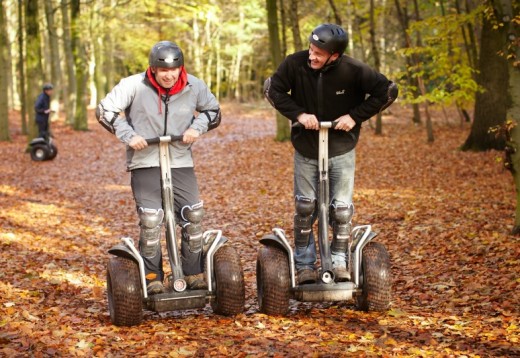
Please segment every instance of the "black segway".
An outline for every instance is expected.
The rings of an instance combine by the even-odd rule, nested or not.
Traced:
[[[390,260],[385,246],[372,240],[376,235],[371,229],[371,225],[356,226],[352,229],[347,251],[347,267],[351,277],[350,281],[344,282],[335,282],[328,234],[329,216],[328,142],[328,134],[329,128],[335,128],[336,122],[320,122],[319,139],[319,169],[318,218],[318,239],[321,266],[318,270],[319,278],[316,283],[297,285],[296,280],[296,272],[293,251],[282,229],[277,228],[273,229],[273,233],[263,237],[260,241],[263,246],[259,250],[257,260],[257,291],[259,308],[262,313],[283,315],[288,312],[290,298],[305,302],[345,301],[355,298],[357,306],[360,310],[384,311],[389,307],[391,293]]]
[[[243,273],[239,255],[222,234],[221,230],[210,230],[203,233],[205,257],[205,272],[208,289],[192,290],[187,288],[177,247],[173,189],[171,179],[169,143],[182,140],[182,136],[163,136],[147,140],[148,144],[158,144],[160,151],[161,182],[163,201],[163,208],[165,213],[166,243],[171,272],[165,286],[166,292],[148,296],[146,288],[146,284],[144,263],[131,238],[123,237],[121,243],[111,248],[108,252],[116,256],[109,258],[107,269],[107,288],[108,304],[112,323],[119,326],[130,326],[140,324],[143,318],[143,309],[158,312],[187,309],[202,308],[209,302],[215,313],[226,315],[233,315],[244,311],[245,291]]]
[[[53,139],[50,135],[46,135],[35,138],[29,143],[31,159],[34,161],[40,161],[53,160],[57,156],[58,150]]]

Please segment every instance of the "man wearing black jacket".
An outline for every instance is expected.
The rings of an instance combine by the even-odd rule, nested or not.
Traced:
[[[282,114],[293,122],[300,122],[305,128],[292,128],[291,140],[295,149],[294,172],[295,215],[294,220],[295,252],[295,260],[299,284],[314,283],[318,278],[315,270],[316,252],[312,225],[316,218],[317,210],[316,206],[318,186],[318,139],[319,121],[337,121],[336,129],[329,132],[330,215],[333,234],[331,249],[334,271],[337,282],[345,281],[350,279],[346,261],[346,253],[354,207],[352,202],[355,170],[355,147],[358,141],[362,123],[387,107],[394,101],[397,95],[397,87],[384,76],[367,65],[344,54],[348,41],[346,32],[339,25],[323,24],[315,28],[309,37],[309,50],[297,52],[289,56],[282,62],[273,76],[265,81],[264,94],[271,104]]]
[[[42,88],[42,93],[38,97],[35,102],[34,108],[36,113],[35,120],[37,124],[39,132],[39,137],[46,138],[49,134],[49,116],[52,111],[50,108],[50,104],[51,98],[53,91],[53,85],[49,83],[45,83]]]

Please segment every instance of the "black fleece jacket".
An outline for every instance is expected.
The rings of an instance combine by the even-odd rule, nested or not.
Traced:
[[[313,70],[308,65],[308,50],[289,55],[281,64],[273,76],[268,81],[265,90],[266,97],[277,110],[293,122],[297,121],[298,114],[306,113],[316,115],[319,121],[333,121],[348,113],[357,124],[350,132],[331,130],[329,134],[329,158],[349,152],[356,146],[360,133],[361,123],[377,114],[389,100],[388,91],[390,82],[386,77],[360,61],[344,55],[339,58],[334,63],[319,70]],[[294,149],[307,158],[318,158],[318,131],[301,128],[292,128],[291,139]]]

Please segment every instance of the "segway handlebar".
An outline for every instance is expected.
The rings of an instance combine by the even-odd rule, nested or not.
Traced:
[[[337,120],[335,121],[329,121],[319,122],[320,129],[321,128],[330,128],[334,129],[336,126],[338,122]],[[294,128],[304,128],[304,125],[301,123],[297,121],[292,124],[293,129]]]
[[[168,136],[163,136],[147,139],[146,138],[146,142],[150,145],[151,144],[157,144],[161,142],[168,142],[181,141],[183,140],[183,136],[181,135],[166,135]]]

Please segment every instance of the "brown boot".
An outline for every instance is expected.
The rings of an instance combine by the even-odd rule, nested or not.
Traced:
[[[333,270],[335,278],[335,282],[343,282],[350,281],[350,273],[345,266],[337,266],[339,267],[334,267]]]
[[[147,285],[147,291],[148,295],[150,295],[162,293],[164,292],[164,287],[161,281],[156,280],[151,282]]]
[[[185,276],[185,279],[189,289],[196,290],[207,289],[208,287],[203,273],[199,273],[199,274]]]
[[[310,268],[304,268],[297,271],[297,280],[299,285],[316,283],[317,279],[317,274],[315,270]]]

